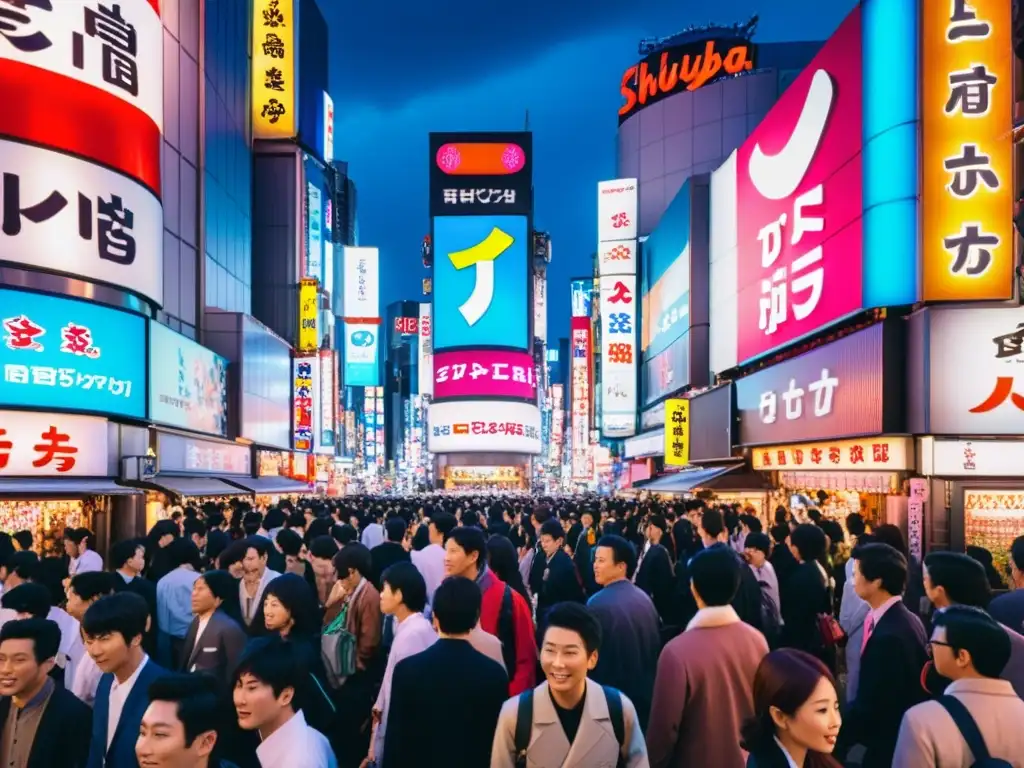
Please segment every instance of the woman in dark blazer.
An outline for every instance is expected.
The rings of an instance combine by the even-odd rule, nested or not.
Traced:
[[[799,564],[780,587],[781,614],[784,624],[782,631],[781,646],[805,651],[821,660],[831,670],[835,670],[836,660],[836,650],[834,646],[825,646],[818,621],[819,614],[832,614],[831,584],[828,574],[821,562],[826,552],[826,537],[822,530],[813,524],[801,524],[794,529],[789,538],[789,546]]]

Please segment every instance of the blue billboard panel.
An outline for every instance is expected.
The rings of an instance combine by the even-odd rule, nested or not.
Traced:
[[[380,325],[344,323],[343,328],[345,344],[344,349],[344,373],[343,382],[346,387],[372,387],[380,385],[378,357]]]
[[[433,342],[435,350],[457,347],[495,346],[528,349],[527,218],[519,216],[470,216],[464,217],[435,217],[434,222]]]
[[[0,289],[0,368],[4,372],[0,384],[0,405],[98,413],[137,419],[146,418],[146,320],[141,316],[83,301],[15,290]]]
[[[226,437],[228,426],[228,391],[227,382],[228,360],[186,337],[156,322],[150,324],[151,374],[151,389],[150,394],[151,420],[155,423]]]
[[[574,317],[590,317],[592,309],[593,279],[575,280],[571,281],[571,315]]]
[[[690,277],[691,205],[692,189],[689,179],[679,191],[661,219],[656,229],[643,244],[642,259],[642,314],[641,318],[643,359],[650,360],[664,351],[675,341],[685,334],[691,326],[689,315]]]

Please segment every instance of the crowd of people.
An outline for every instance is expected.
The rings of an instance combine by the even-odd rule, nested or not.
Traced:
[[[65,531],[65,557],[38,558],[29,532],[0,534],[0,766],[7,768],[484,768],[643,768],[762,768],[1024,766],[1024,589],[994,597],[991,559],[939,551],[911,558],[899,527],[869,527],[857,513],[836,521],[816,510],[777,510],[770,524],[740,507],[639,498],[447,496],[307,499],[257,510],[242,502],[177,509],[140,540],[115,541],[101,559],[84,528]],[[1024,587],[1024,536],[1010,551],[1012,585]]]

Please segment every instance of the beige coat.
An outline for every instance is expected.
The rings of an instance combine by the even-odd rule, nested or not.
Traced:
[[[619,750],[602,686],[588,679],[583,714],[577,734],[572,746],[568,741],[550,697],[547,681],[535,688],[533,699],[533,722],[527,756],[527,768],[616,768]],[[515,732],[519,699],[515,696],[504,704],[499,717],[492,749],[491,768],[515,768]],[[622,703],[626,748],[625,767],[630,768],[650,768],[644,740],[633,703],[623,694]]]
[[[1017,697],[1009,681],[994,679],[967,679],[952,682],[946,689],[947,694],[955,696],[967,707],[981,732],[991,756],[1009,761],[1016,768],[1024,768],[1024,701]],[[899,733],[893,764],[894,768],[970,768],[975,762],[951,717],[942,705],[935,701],[927,701],[911,708],[904,716]]]

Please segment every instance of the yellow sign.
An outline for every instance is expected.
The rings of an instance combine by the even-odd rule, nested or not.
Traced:
[[[300,284],[299,297],[300,316],[299,321],[298,350],[302,352],[313,352],[318,350],[320,345],[320,335],[318,329],[319,306],[318,283],[315,279],[303,279]]]
[[[1006,0],[972,0],[968,3],[925,0],[922,4],[921,120],[922,124],[922,252],[923,300],[928,301],[999,300],[1012,298],[1014,258],[1012,144],[1013,64],[1011,3]]]
[[[690,441],[690,401],[686,399],[670,399],[665,402],[665,464],[671,466],[684,466],[689,463]]]
[[[297,79],[296,56],[296,19],[293,0],[254,0],[252,51],[252,87],[253,139],[293,139],[297,134],[296,110]]]
[[[787,470],[902,471],[912,469],[913,453],[912,438],[869,437],[860,439],[781,446],[769,446],[751,449],[752,466],[756,470]]]

